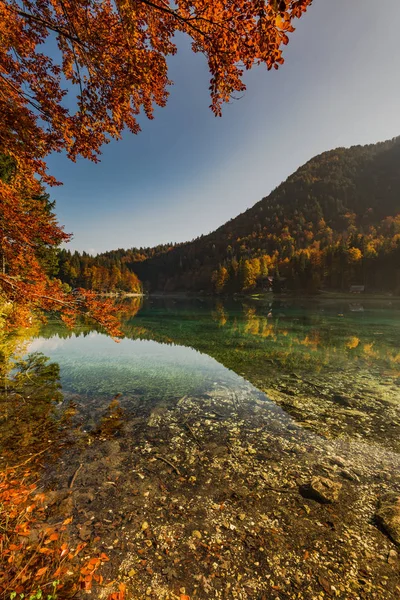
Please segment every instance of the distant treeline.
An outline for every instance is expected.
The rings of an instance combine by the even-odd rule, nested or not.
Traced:
[[[59,270],[58,277],[72,288],[82,287],[87,289],[91,289],[100,293],[142,293],[142,285],[136,274],[127,266],[126,261],[116,256],[99,256],[93,257],[86,253],[71,252],[63,249],[59,251]]]
[[[98,290],[115,290],[131,291],[140,289],[139,278],[147,291],[202,291],[220,294],[261,291],[271,289],[277,292],[285,290],[313,293],[320,289],[347,290],[353,285],[365,286],[366,290],[400,292],[400,139],[372,145],[338,149],[324,153],[310,160],[270,194],[248,210],[210,234],[185,244],[161,246],[149,249],[116,250],[94,257],[63,252],[60,256],[60,277],[71,285],[80,285]]]

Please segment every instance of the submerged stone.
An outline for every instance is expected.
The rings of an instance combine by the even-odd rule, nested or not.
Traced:
[[[354,407],[357,403],[353,399],[347,396],[340,394],[335,394],[332,398],[333,402],[342,406],[350,408]]]
[[[400,495],[396,493],[388,493],[381,497],[378,510],[376,513],[376,519],[378,523],[389,537],[391,538],[393,542],[400,546]]]
[[[336,502],[338,500],[342,485],[340,482],[333,481],[327,478],[317,476],[312,478],[311,482],[300,487],[300,492],[304,497],[312,499],[324,504]]]

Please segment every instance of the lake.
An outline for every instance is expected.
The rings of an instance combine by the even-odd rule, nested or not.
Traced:
[[[132,317],[124,319],[123,330],[126,337],[118,344],[105,335],[86,326],[71,332],[58,323],[50,323],[42,329],[42,336],[32,342],[29,351],[40,351],[60,365],[62,388],[67,396],[73,394],[83,402],[102,401],[121,393],[121,401],[128,409],[133,397],[147,403],[178,400],[183,396],[201,394],[216,388],[225,387],[231,391],[247,389],[258,396],[265,391],[265,400],[272,407],[271,399],[305,427],[329,436],[346,435],[371,439],[396,448],[400,438],[395,415],[400,387],[400,301],[333,301],[290,300],[272,302],[260,300],[214,301],[207,299],[145,299],[142,306],[137,298],[132,301]]]
[[[59,513],[75,515],[71,536],[92,543],[111,557],[108,576],[126,581],[135,598],[299,598],[394,599],[400,597],[399,557],[387,526],[379,518],[381,497],[400,493],[400,303],[390,299],[374,301],[357,297],[349,299],[234,299],[230,300],[167,298],[130,299],[123,325],[124,338],[118,343],[86,323],[69,332],[59,322],[50,321],[30,343],[29,352],[41,352],[59,365],[63,399],[56,412],[64,444],[45,470],[44,486],[56,495]]]

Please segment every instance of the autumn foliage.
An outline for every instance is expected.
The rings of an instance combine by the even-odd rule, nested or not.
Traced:
[[[52,252],[62,241],[67,241],[70,237],[60,228],[52,211],[52,206],[41,185],[23,161],[14,156],[5,166],[3,161],[3,176],[0,180],[1,209],[0,214],[0,235],[1,251],[0,290],[3,299],[12,302],[8,325],[13,327],[30,324],[31,309],[59,310],[66,323],[72,323],[78,313],[88,314],[116,336],[119,328],[110,303],[99,302],[94,292],[77,288],[72,294],[61,283],[48,272],[47,263]]]
[[[212,111],[220,116],[223,103],[229,101],[233,93],[244,90],[243,72],[256,64],[264,64],[269,70],[283,63],[282,48],[288,41],[288,34],[294,30],[292,23],[305,12],[312,0],[179,0],[173,3],[163,0],[35,0],[0,0],[0,155],[11,161],[11,167],[0,181],[1,212],[0,219],[1,266],[0,277],[2,296],[16,304],[19,322],[26,322],[30,308],[60,309],[68,321],[79,311],[89,313],[112,332],[116,333],[116,323],[110,315],[110,308],[98,303],[95,297],[80,289],[71,296],[46,272],[40,259],[40,247],[53,248],[70,238],[58,224],[43,195],[42,183],[52,185],[57,183],[47,172],[45,159],[51,152],[64,152],[72,161],[81,156],[96,161],[102,145],[112,138],[120,138],[125,127],[135,134],[139,131],[138,115],[143,113],[152,119],[154,105],[165,106],[169,84],[167,59],[177,51],[173,36],[180,31],[192,38],[192,49],[205,55],[211,75],[210,88]]]
[[[72,597],[79,589],[90,590],[95,582],[102,584],[104,579],[98,571],[102,564],[109,559],[104,553],[79,562],[80,554],[87,545],[82,542],[71,549],[66,531],[72,520],[72,516],[53,526],[47,525],[46,495],[38,492],[29,470],[9,469],[0,473],[0,544],[1,552],[0,575],[0,598],[8,598],[15,592],[17,598],[42,591],[44,597]]]
[[[90,591],[93,586],[103,586],[109,597],[115,600],[124,600],[125,588],[114,581],[104,581],[101,567],[110,559],[99,549],[89,542],[81,542],[73,532],[75,512],[72,489],[74,478],[70,479],[67,494],[60,497],[66,502],[63,509],[58,492],[47,489],[41,481],[44,457],[48,465],[57,458],[71,431],[71,419],[75,411],[73,406],[67,406],[60,411],[55,406],[61,398],[58,366],[39,353],[32,353],[19,361],[6,364],[8,352],[2,344],[0,400],[0,419],[2,426],[0,468],[0,599],[8,599],[51,600],[75,597],[80,590]],[[15,330],[12,336],[15,341]]]
[[[227,295],[238,293],[288,292],[313,294],[321,290],[348,292],[353,285],[361,285],[369,292],[400,293],[400,224],[399,201],[400,179],[400,137],[380,143],[332,150],[318,155],[299,168],[267,196],[246,211],[209,234],[188,242],[170,247],[109,252],[96,258],[100,260],[127,262],[151,292],[157,291],[174,292],[179,291],[204,292]],[[68,271],[61,266],[60,278],[70,282]],[[74,264],[79,264],[79,257],[74,256]]]

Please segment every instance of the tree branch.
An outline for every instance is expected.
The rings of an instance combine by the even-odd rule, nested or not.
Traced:
[[[17,14],[27,20],[31,20],[36,22],[72,41],[76,43],[81,46],[85,47],[85,44],[77,37],[59,27],[53,23],[33,14],[20,10],[16,10],[10,6],[6,6],[7,9]]]

